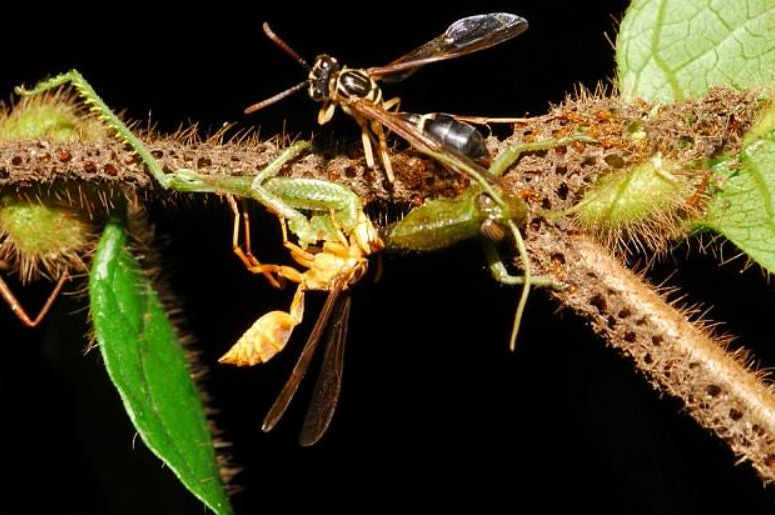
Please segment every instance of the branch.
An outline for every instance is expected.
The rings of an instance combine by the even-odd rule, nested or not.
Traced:
[[[735,93],[727,89],[716,89],[702,100],[656,108],[644,102],[625,104],[616,98],[582,95],[542,116],[516,123],[514,135],[505,142],[489,137],[490,150],[502,152],[510,143],[563,137],[581,131],[594,138],[596,144],[578,144],[522,155],[505,176],[508,186],[528,202],[529,214],[525,234],[528,250],[538,272],[565,286],[553,296],[590,323],[595,332],[630,358],[656,388],[679,398],[698,423],[721,437],[742,460],[749,460],[765,481],[775,481],[775,400],[763,373],[755,371],[739,354],[725,350],[726,339],[711,335],[708,322],[690,320],[689,310],[668,303],[656,289],[628,270],[605,243],[629,237],[631,243],[643,235],[597,232],[594,227],[583,227],[571,216],[545,216],[574,208],[597,178],[658,156],[685,164],[689,170],[719,154],[735,155],[761,106],[757,92]],[[137,159],[119,143],[108,141],[90,143],[31,141],[0,141],[0,188],[21,190],[38,184],[55,188],[58,183],[97,184],[162,195]],[[381,173],[367,169],[363,159],[347,152],[329,153],[318,150],[289,164],[282,174],[330,180],[348,187],[366,201],[404,208],[440,195],[453,196],[466,188],[466,181],[441,169],[438,165],[407,150],[392,157],[397,180],[393,193],[385,190]],[[161,139],[147,134],[144,140],[167,172],[185,167],[205,174],[253,175],[270,161],[282,145],[278,141],[260,142],[252,138],[223,142],[221,136],[200,142],[184,134]],[[650,224],[648,237],[666,248],[671,238],[686,236],[685,224]],[[684,221],[702,210],[703,202],[681,210]]]

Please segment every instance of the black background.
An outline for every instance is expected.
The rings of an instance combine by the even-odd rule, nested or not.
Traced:
[[[726,446],[696,426],[675,400],[658,397],[627,361],[608,348],[581,321],[538,292],[531,297],[516,354],[506,348],[518,291],[496,285],[488,276],[474,243],[432,255],[387,256],[381,283],[362,282],[355,291],[342,399],[330,431],[316,448],[302,450],[296,442],[310,385],[306,383],[283,422],[269,436],[259,431],[260,421],[288,374],[321,303],[321,295],[309,295],[308,316],[286,351],[268,365],[249,370],[217,366],[216,360],[262,312],[287,306],[291,292],[276,292],[245,270],[229,251],[230,218],[226,207],[213,201],[203,208],[193,202],[176,210],[150,206],[162,245],[162,268],[185,313],[185,326],[212,369],[206,383],[220,412],[216,418],[243,473],[235,481],[246,489],[233,500],[238,513],[256,513],[273,508],[444,508],[469,506],[488,511],[498,507],[615,511],[621,513],[771,512],[773,497],[746,464],[736,466]],[[383,64],[437,34],[456,18],[480,12],[511,11],[529,18],[530,30],[518,39],[474,56],[429,67],[404,83],[387,87],[387,95],[400,94],[407,109],[501,116],[541,113],[580,83],[590,88],[614,76],[613,51],[603,34],[613,39],[626,2],[551,2],[478,2],[476,6],[420,7],[420,2],[298,4],[186,6],[166,14],[154,8],[116,4],[117,11],[38,7],[2,12],[0,92],[74,67],[79,69],[111,106],[125,110],[130,119],[146,119],[150,110],[161,131],[174,130],[182,121],[199,121],[205,130],[233,120],[245,127],[261,123],[263,134],[319,132],[331,138],[357,139],[357,127],[343,114],[323,129],[315,125],[316,106],[301,94],[248,119],[241,109],[301,80],[304,72],[263,37],[259,26],[264,19],[305,57],[324,51],[355,67]],[[106,378],[97,351],[81,357],[85,342],[84,301],[71,298],[59,302],[48,322],[35,331],[24,330],[5,307],[0,310],[0,401],[3,405],[0,456],[5,478],[0,481],[0,513],[25,513],[44,506],[52,513],[199,513],[203,510],[137,440]],[[742,259],[720,267],[720,260],[683,247],[652,271],[651,279],[681,286],[692,301],[713,307],[709,314],[756,351],[763,366],[775,364],[769,327],[774,294],[758,268],[741,273]],[[282,258],[275,220],[255,209],[254,241],[258,255],[270,261]],[[28,305],[40,305],[48,287],[42,284],[19,293]]]

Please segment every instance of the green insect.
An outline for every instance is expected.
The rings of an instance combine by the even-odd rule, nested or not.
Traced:
[[[140,158],[162,188],[183,192],[214,193],[225,195],[234,213],[233,250],[251,272],[263,274],[272,285],[281,287],[286,280],[298,284],[289,312],[273,311],[261,316],[219,361],[237,365],[252,365],[267,361],[285,346],[293,330],[302,320],[304,309],[304,293],[309,290],[328,291],[327,300],[292,373],[264,421],[264,430],[271,430],[282,416],[295,393],[327,326],[327,349],[322,370],[302,429],[301,444],[311,445],[318,441],[326,431],[335,410],[341,386],[343,356],[350,306],[349,287],[365,275],[370,255],[385,247],[364,211],[361,199],[347,188],[322,180],[278,177],[281,168],[310,147],[309,141],[298,141],[282,151],[255,176],[234,176],[202,173],[189,169],[179,169],[166,174],[148,149],[108,107],[78,71],[74,70],[42,82],[30,91],[20,87],[15,90],[21,95],[34,95],[71,83],[91,108]],[[240,212],[234,197],[254,200],[280,219],[283,232],[283,243],[302,270],[286,265],[262,264],[251,252],[248,211]],[[288,230],[297,237],[298,244],[289,241]],[[240,244],[240,230],[244,226],[244,244]]]
[[[415,251],[431,251],[450,246],[470,238],[481,238],[484,252],[491,273],[498,282],[511,285],[522,285],[523,289],[517,308],[510,340],[510,349],[514,349],[522,317],[531,285],[557,287],[554,283],[546,278],[532,276],[526,247],[519,228],[526,222],[527,207],[522,198],[504,189],[498,179],[519,157],[523,152],[545,150],[578,142],[590,142],[595,141],[584,135],[577,135],[538,142],[513,145],[500,154],[486,171],[472,159],[450,148],[444,148],[443,142],[426,131],[435,148],[426,148],[423,142],[419,149],[452,169],[459,170],[473,179],[475,183],[455,199],[431,199],[408,213],[404,218],[389,229],[386,240],[387,246],[392,249]],[[512,237],[522,265],[523,276],[511,275],[494,244],[504,239],[508,234]]]
[[[322,180],[275,177],[284,166],[310,147],[309,141],[299,141],[292,144],[281,152],[256,175],[238,177],[213,174],[202,174],[190,169],[180,169],[166,174],[147,147],[112,111],[80,73],[75,69],[39,83],[32,90],[17,86],[16,93],[23,96],[32,96],[67,85],[72,85],[101,120],[116,132],[118,137],[128,145],[141,159],[157,182],[164,188],[176,191],[227,194],[255,200],[269,211],[286,220],[290,231],[297,236],[302,247],[324,240],[333,240],[338,238],[332,222],[334,218],[340,229],[346,233],[356,224],[363,205],[359,197],[346,188]],[[313,212],[313,216],[307,217],[300,210]]]

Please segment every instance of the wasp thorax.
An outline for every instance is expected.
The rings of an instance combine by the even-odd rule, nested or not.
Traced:
[[[314,101],[321,102],[329,100],[332,78],[336,75],[340,68],[338,61],[333,57],[326,54],[322,54],[316,58],[314,65],[308,76],[309,83],[309,87],[308,91],[309,95]]]
[[[344,69],[338,78],[337,91],[340,96],[344,98],[353,97],[364,98],[376,103],[379,103],[381,99],[381,94],[380,90],[376,84],[368,75],[365,71],[353,69]]]

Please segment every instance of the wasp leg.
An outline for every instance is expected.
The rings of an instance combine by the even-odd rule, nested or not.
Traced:
[[[530,121],[530,118],[520,118],[516,117],[512,118],[508,117],[491,117],[471,116],[452,114],[455,119],[477,125],[486,125],[491,123],[496,124],[509,124],[524,123]]]
[[[63,272],[42,308],[34,319],[30,317],[4,280],[0,276],[0,295],[8,304],[12,311],[23,324],[30,328],[36,327],[42,320],[49,311],[68,278],[67,272]]]
[[[320,110],[318,114],[318,124],[323,125],[327,123],[331,120],[335,113],[336,107],[336,103],[331,102],[323,106]]]
[[[277,265],[267,265],[261,264],[257,258],[253,255],[251,245],[250,234],[249,215],[246,209],[243,209],[242,216],[233,195],[226,195],[227,200],[234,216],[232,239],[232,250],[243,263],[248,270],[253,273],[261,273],[273,287],[280,289],[285,285],[280,282],[272,274],[278,271],[280,267]],[[240,218],[242,218],[242,225],[244,225],[245,239],[245,249],[242,248],[239,242],[240,224]]]
[[[371,122],[371,129],[378,141],[380,155],[386,174],[388,181],[390,184],[394,183],[394,175],[388,151],[387,142],[387,137],[382,126],[378,121],[375,120]]]
[[[578,142],[587,143],[594,143],[597,141],[587,135],[580,134],[559,138],[548,139],[543,141],[530,143],[521,143],[510,146],[497,157],[488,170],[492,175],[499,176],[503,174],[519,157],[523,152],[547,150],[558,147],[565,146]]]
[[[283,245],[290,253],[293,260],[306,268],[312,268],[314,259],[314,253],[309,250],[303,248],[289,240],[288,235],[287,221],[282,217],[278,217],[281,230]],[[302,274],[291,267],[283,266],[278,271],[283,276],[295,282],[302,283]],[[314,250],[314,247],[307,248]]]
[[[394,112],[398,112],[400,109],[400,105],[401,101],[399,97],[395,97],[382,103],[382,107],[387,111],[394,110]]]
[[[371,136],[369,128],[368,123],[364,121],[359,118],[355,118],[361,128],[362,145],[363,147],[367,165],[370,169],[375,167],[375,163],[371,141]]]
[[[349,246],[349,242],[342,228],[337,219],[335,209],[331,209],[329,214],[336,236],[339,241],[339,246],[346,248]],[[325,242],[324,246],[330,242]]]
[[[273,357],[283,349],[289,340],[293,330],[303,320],[304,308],[304,296],[305,288],[303,284],[299,284],[288,312],[280,311],[272,311],[261,316],[240,338],[218,361],[222,363],[240,366],[251,366],[269,361]]]
[[[376,121],[372,121],[372,133],[376,135],[378,145],[380,149],[381,158],[390,184],[394,183],[394,176],[392,168],[392,164],[387,153],[387,138],[390,134],[390,130],[384,130],[381,124]],[[398,113],[400,110],[401,99],[397,96],[382,103],[383,110],[391,111]]]

